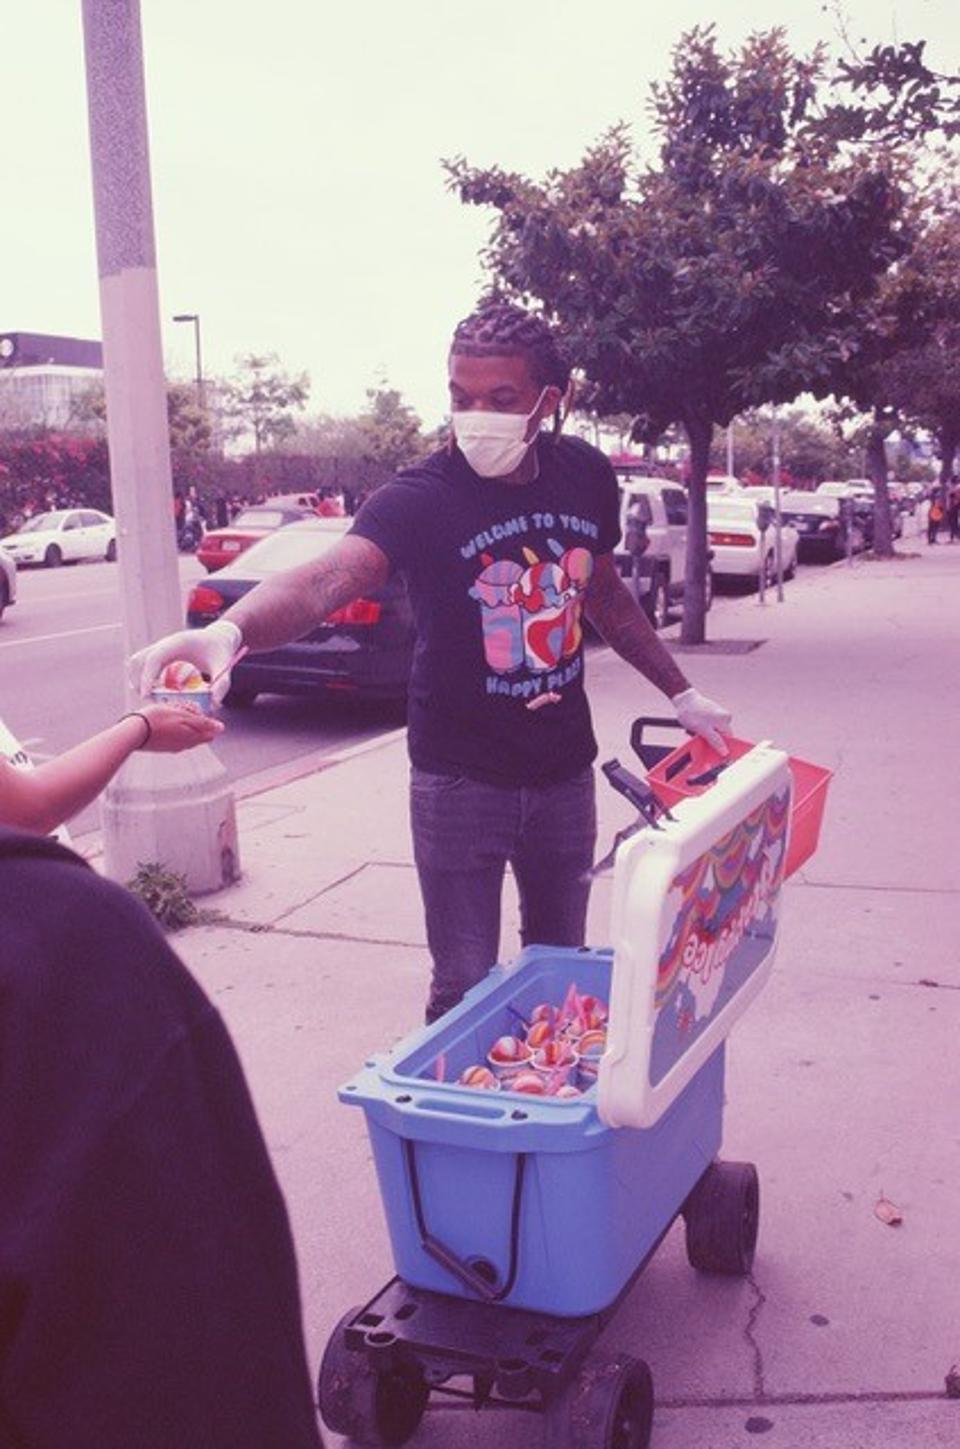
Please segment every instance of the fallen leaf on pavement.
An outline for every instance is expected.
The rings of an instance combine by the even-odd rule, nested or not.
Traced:
[[[897,1226],[903,1223],[903,1215],[894,1203],[881,1196],[875,1205],[874,1210],[875,1216],[882,1222],[890,1226]]]

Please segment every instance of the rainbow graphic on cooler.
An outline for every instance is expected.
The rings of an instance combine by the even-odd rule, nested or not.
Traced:
[[[530,548],[523,548],[526,567],[514,560],[495,560],[486,552],[480,556],[484,566],[468,593],[480,604],[486,665],[500,675],[524,668],[531,673],[542,673],[555,668],[564,659],[576,654],[582,643],[581,615],[583,598],[593,569],[593,557],[589,550],[579,546],[565,550],[554,539],[548,542],[555,559],[542,561]]]
[[[658,1082],[766,957],[766,937],[773,928],[774,907],[783,881],[790,793],[787,789],[767,800],[673,880],[669,898],[675,914],[659,961],[655,1000],[658,1015],[651,1058],[651,1081]]]

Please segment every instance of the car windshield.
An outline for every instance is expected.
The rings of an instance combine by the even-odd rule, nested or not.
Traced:
[[[325,521],[337,527],[324,527],[321,521],[288,525],[256,543],[229,567],[229,573],[237,577],[276,573],[319,557],[334,547],[344,536],[349,526],[349,520],[331,520]]]
[[[55,511],[36,515],[23,524],[20,530],[21,534],[37,531],[53,530],[59,527],[67,515],[66,511]]]
[[[242,510],[235,518],[230,526],[235,529],[246,528],[255,528],[272,529],[280,526],[284,523],[285,514],[281,509],[258,508]]]

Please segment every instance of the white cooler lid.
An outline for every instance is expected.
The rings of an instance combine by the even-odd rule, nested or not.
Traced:
[[[781,892],[789,831],[792,783],[787,754],[762,743],[725,769],[707,791],[673,806],[674,823],[663,818],[660,829],[646,828],[620,846],[615,863],[611,938],[614,949],[607,1050],[599,1066],[598,1113],[608,1126],[649,1127],[659,1119],[724,1038],[763,985],[772,967],[777,941]]]

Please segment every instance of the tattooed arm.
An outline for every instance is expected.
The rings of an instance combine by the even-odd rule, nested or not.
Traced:
[[[265,580],[244,596],[221,617],[239,626],[245,645],[252,651],[268,650],[302,637],[321,623],[331,613],[362,595],[380,588],[386,583],[390,568],[388,558],[377,545],[359,536],[348,535],[332,549],[319,558]]]
[[[585,605],[588,618],[604,640],[624,659],[671,699],[689,689],[689,683],[657,635],[651,623],[620,576],[612,555],[607,554],[596,557],[594,570],[587,589]]]

